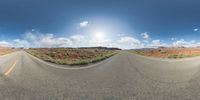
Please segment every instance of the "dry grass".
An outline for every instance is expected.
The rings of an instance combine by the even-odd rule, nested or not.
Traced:
[[[37,48],[33,49],[34,48],[26,50],[29,53],[45,61],[46,61],[58,64],[77,65],[84,65],[86,64],[98,62],[103,60],[112,56],[116,53],[115,50],[97,49],[92,48],[90,49],[86,49],[68,48]]]
[[[183,58],[189,57],[200,56],[200,48],[159,48],[155,49],[144,49],[130,50],[130,52],[135,53],[140,55],[149,56],[163,58],[168,58],[172,59]]]
[[[8,48],[4,47],[0,47],[0,56],[3,55],[11,53],[19,50],[20,49]]]

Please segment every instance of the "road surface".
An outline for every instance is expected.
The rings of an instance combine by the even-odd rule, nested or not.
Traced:
[[[132,54],[123,51],[116,55],[106,60],[96,64],[91,65],[81,68],[72,68],[72,69],[68,66],[61,66],[48,63],[42,61],[30,55],[23,51],[18,52],[14,53],[3,56],[0,57],[0,100],[200,100],[200,59],[199,57],[180,60],[162,60],[154,58],[145,57]]]

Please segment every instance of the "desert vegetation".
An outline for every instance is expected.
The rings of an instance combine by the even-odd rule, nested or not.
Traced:
[[[27,49],[26,52],[30,53],[30,54],[35,56],[45,61],[54,63],[58,64],[69,65],[84,65],[101,61],[114,55],[115,53],[116,55],[116,49],[112,48],[113,49],[103,48],[29,48],[31,49]]]
[[[149,56],[163,58],[175,59],[184,58],[198,56],[200,56],[200,48],[196,47],[197,48],[193,48],[177,47],[162,47],[158,48],[146,48],[140,49],[130,50],[131,53],[133,53],[145,56]]]

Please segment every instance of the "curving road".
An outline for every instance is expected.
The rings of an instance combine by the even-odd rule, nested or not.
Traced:
[[[42,61],[30,55],[23,51],[18,52],[14,53],[3,56],[0,57],[0,99],[3,100],[200,100],[200,57],[178,60],[162,60],[154,58],[145,57],[128,53],[129,52],[122,51],[118,54],[102,62],[96,64],[81,68],[71,68],[68,66],[61,66],[48,63]]]

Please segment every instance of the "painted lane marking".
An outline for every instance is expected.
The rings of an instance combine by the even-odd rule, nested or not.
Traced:
[[[10,74],[15,67],[17,63],[17,61],[15,61],[12,65],[4,75],[6,75],[6,76]]]

